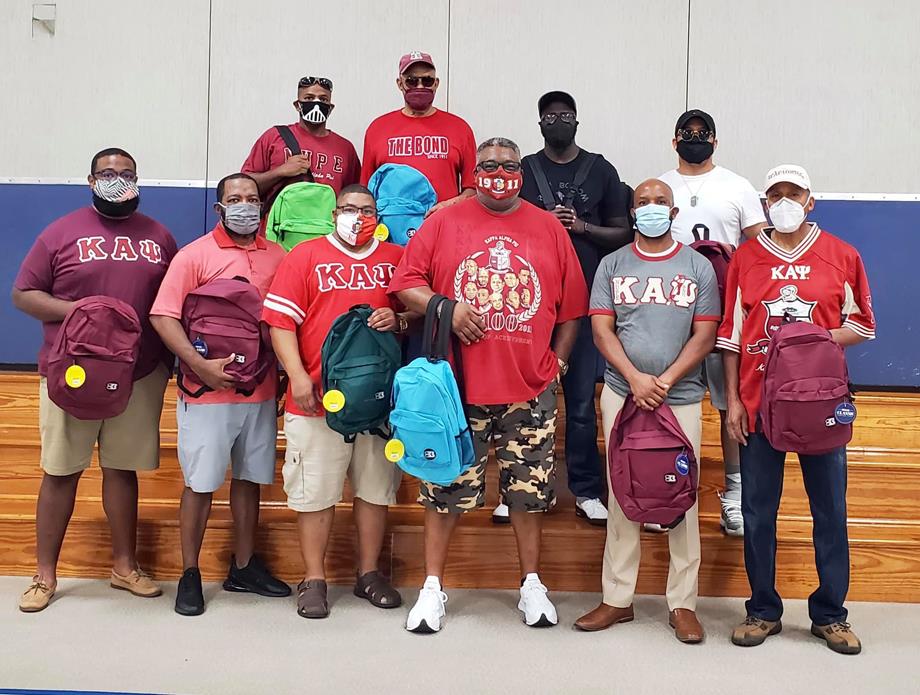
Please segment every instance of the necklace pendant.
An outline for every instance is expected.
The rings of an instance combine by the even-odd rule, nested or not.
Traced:
[[[697,205],[698,199],[697,195],[692,195],[690,199],[690,203],[691,207],[695,207]]]

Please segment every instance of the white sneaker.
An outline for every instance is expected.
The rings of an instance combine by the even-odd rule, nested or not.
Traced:
[[[608,511],[599,498],[577,498],[576,503],[576,516],[585,519],[590,524],[599,526],[606,525],[608,518]]]
[[[744,535],[744,522],[742,513],[740,500],[736,500],[728,499],[719,493],[721,508],[721,514],[720,525],[721,529],[726,535],[740,537]]]
[[[520,589],[520,600],[518,606],[519,610],[524,614],[523,620],[529,627],[547,627],[556,625],[558,621],[556,609],[547,596],[548,588],[541,583],[536,573],[530,573],[526,577],[524,582]]]
[[[643,529],[647,532],[659,534],[666,534],[669,529],[659,524],[653,523],[643,523]]]
[[[406,630],[420,634],[427,634],[439,632],[441,620],[445,615],[444,605],[448,599],[447,595],[441,589],[440,582],[434,577],[428,577],[421,590],[416,603],[410,611],[407,619]]]
[[[506,524],[510,523],[509,508],[505,503],[501,503],[492,511],[492,523],[499,524]]]

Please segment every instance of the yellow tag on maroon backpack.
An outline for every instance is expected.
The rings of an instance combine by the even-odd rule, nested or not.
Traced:
[[[84,385],[86,378],[86,373],[83,367],[76,365],[71,365],[65,372],[65,382],[68,387],[76,389],[81,387]]]

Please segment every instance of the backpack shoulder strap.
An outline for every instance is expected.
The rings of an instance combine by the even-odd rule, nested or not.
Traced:
[[[557,202],[553,194],[549,183],[545,173],[538,160],[538,153],[526,158],[528,166],[535,179],[538,189],[543,200],[543,205],[546,210],[553,210]]]
[[[596,153],[585,152],[585,156],[579,166],[572,184],[572,188],[575,189],[579,188],[585,181],[598,157]]]
[[[278,133],[293,156],[294,155],[301,154],[301,146],[288,125],[276,125],[275,128]]]

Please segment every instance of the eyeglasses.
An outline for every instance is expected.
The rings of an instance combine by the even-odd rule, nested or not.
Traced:
[[[367,206],[365,207],[357,207],[353,205],[347,205],[343,206],[337,206],[336,210],[341,213],[348,214],[359,214],[364,217],[376,217],[377,213],[376,208]]]
[[[520,171],[522,167],[521,163],[516,161],[510,161],[500,162],[493,160],[486,160],[476,165],[482,170],[489,173],[497,171],[499,167],[500,167],[509,173],[515,173]]]
[[[678,139],[687,142],[696,139],[703,141],[707,141],[715,134],[708,129],[704,129],[697,131],[686,128],[677,131],[676,135]]]
[[[564,123],[573,123],[576,119],[576,114],[573,112],[568,112],[556,113],[553,112],[542,115],[541,122],[547,125],[551,125],[555,123],[560,118]]]
[[[426,88],[430,88],[434,86],[436,78],[431,76],[424,76],[420,77],[412,76],[403,76],[403,79],[406,85],[411,88],[416,88],[420,85]]]
[[[131,170],[126,170],[119,172],[112,169],[105,169],[94,173],[93,174],[94,178],[110,181],[120,178],[127,182],[132,183],[137,182],[137,173]]]
[[[333,88],[333,82],[329,78],[321,77],[305,76],[300,79],[298,84],[298,88],[303,88],[317,85],[331,92]]]

